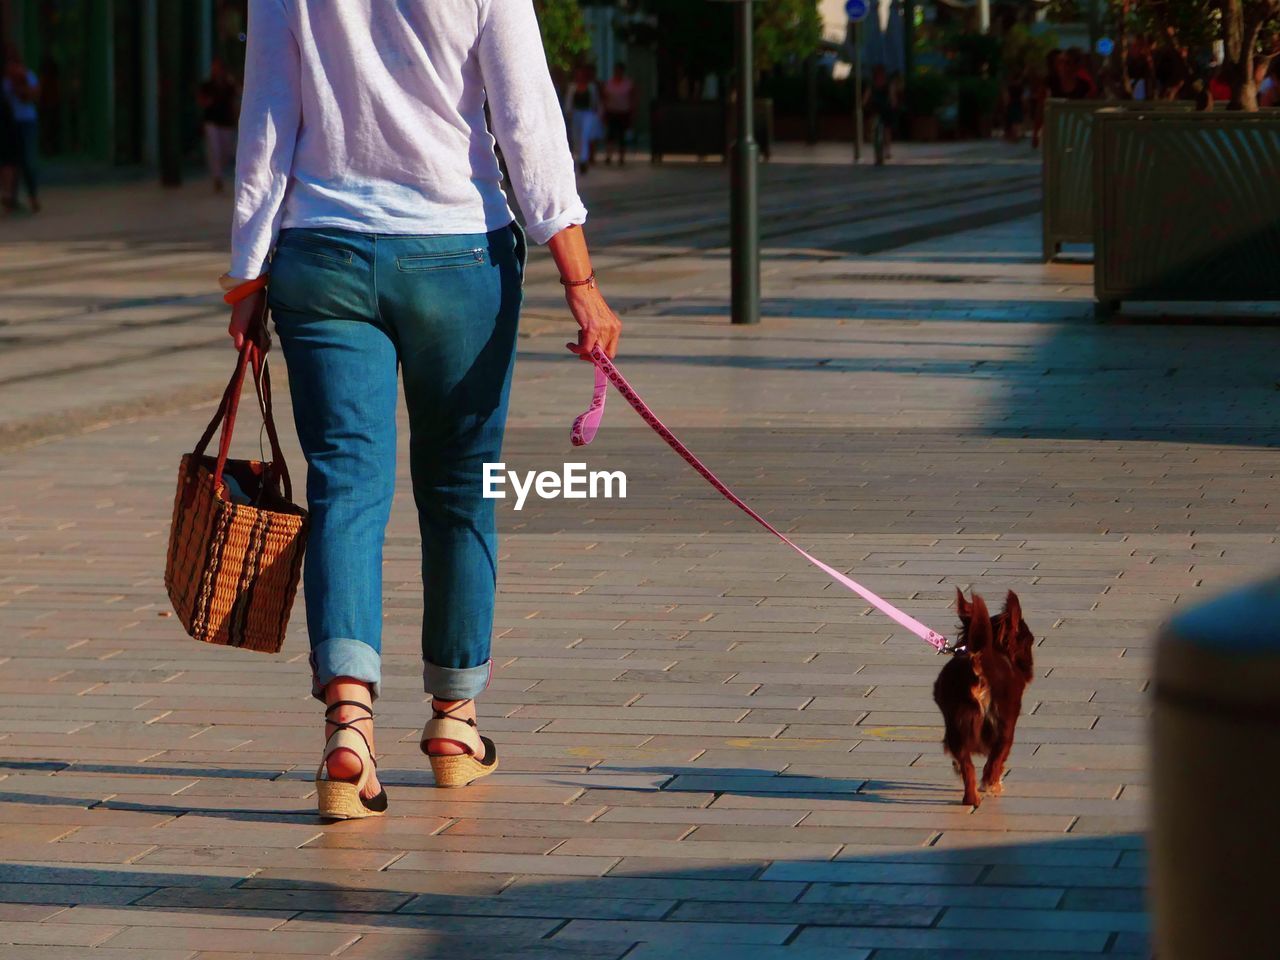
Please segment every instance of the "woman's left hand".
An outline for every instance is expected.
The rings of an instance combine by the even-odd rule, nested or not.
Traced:
[[[567,343],[568,349],[590,363],[592,350],[598,345],[611,360],[616,356],[623,323],[608,305],[598,288],[592,286],[568,287],[566,294],[569,307],[580,329],[577,343]]]

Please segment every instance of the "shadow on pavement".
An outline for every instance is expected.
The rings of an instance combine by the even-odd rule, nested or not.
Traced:
[[[339,952],[345,957],[388,960],[549,957],[707,960],[724,956],[808,960],[1010,958],[1105,956],[1129,960],[1147,956],[1142,839],[1134,834],[1030,840],[1006,844],[897,849],[845,848],[831,859],[755,860],[648,867],[617,858],[491,854],[440,850],[399,855],[409,846],[398,841],[414,822],[392,818],[325,826],[323,839],[348,836],[350,849],[385,852],[389,863],[381,869],[351,869],[343,851],[309,841],[291,849],[251,851],[249,840],[240,846],[242,862],[213,870],[148,862],[155,850],[126,866],[11,862],[0,866],[0,903],[76,906],[41,923],[16,924],[11,942],[52,943],[78,923],[125,928],[97,941],[102,948],[173,945],[192,950],[235,950],[251,936],[255,955],[304,953],[302,936],[310,936],[315,954]],[[151,830],[162,853],[165,833],[183,830],[180,820]],[[289,867],[299,850],[315,854],[308,868]],[[193,846],[189,859],[196,864],[209,852]],[[232,829],[225,842],[238,844]]]

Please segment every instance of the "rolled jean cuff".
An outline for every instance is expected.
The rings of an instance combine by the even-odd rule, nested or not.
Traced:
[[[315,698],[324,701],[324,687],[335,678],[346,677],[367,683],[370,687],[372,700],[376,700],[380,696],[381,662],[380,652],[367,643],[348,638],[332,638],[322,642],[313,648],[310,658],[313,675],[312,693]]]
[[[425,692],[441,700],[459,700],[474,699],[487,688],[492,673],[492,660],[483,664],[468,668],[448,668],[425,662],[423,674]]]

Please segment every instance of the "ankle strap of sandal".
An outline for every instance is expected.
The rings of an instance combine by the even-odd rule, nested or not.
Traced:
[[[327,706],[325,713],[326,719],[331,711],[339,707],[348,706],[360,708],[368,713],[368,718],[356,718],[359,719],[372,719],[374,715],[371,705],[357,701],[345,700],[339,700]]]
[[[341,730],[349,730],[357,734],[364,742],[369,755],[375,766],[377,765],[377,759],[366,735],[355,724],[366,720],[373,721],[374,715],[371,706],[357,701],[341,700],[328,705],[325,711],[325,718],[327,723],[335,727],[334,734]],[[349,721],[341,721],[330,718],[330,714],[334,709],[343,706],[351,706],[361,708],[367,712],[367,716],[359,717]]]
[[[455,705],[448,710],[440,710],[435,708],[433,701],[432,712],[434,719],[451,719],[459,722],[463,722],[472,727],[477,727],[476,721],[472,718],[457,718],[452,715],[457,711],[468,704],[472,703],[474,699],[467,699],[456,702]]]

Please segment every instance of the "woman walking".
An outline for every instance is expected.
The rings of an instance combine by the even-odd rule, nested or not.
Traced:
[[[379,695],[383,542],[395,479],[397,368],[402,372],[409,419],[410,466],[422,540],[424,688],[434,701],[420,742],[440,785],[463,785],[496,769],[496,747],[478,732],[474,700],[488,685],[497,555],[493,502],[482,497],[482,464],[500,460],[526,257],[525,237],[500,189],[501,173],[485,117],[486,102],[532,240],[550,245],[580,334],[570,349],[584,358],[597,346],[613,356],[621,325],[597,289],[581,225],[587,215],[577,193],[560,105],[549,75],[531,0],[438,0],[390,4],[379,0],[250,0],[231,271],[223,286],[245,284],[271,271],[268,289],[238,303],[229,330],[239,347],[268,298],[287,363],[296,427],[308,465],[307,493],[312,523],[304,574],[314,696],[326,703],[326,744],[317,782],[322,817],[366,817],[388,808],[376,774],[371,703]]]
[[[568,121],[579,172],[585,175],[589,171],[593,144],[598,138],[600,103],[599,91],[593,79],[591,69],[581,65],[575,72],[574,79],[567,88],[563,104],[565,115]]]
[[[16,147],[17,175],[6,174],[6,188],[3,200],[4,208],[11,211],[18,209],[18,195],[19,179],[25,187],[31,212],[36,214],[41,208],[38,193],[37,159],[39,134],[38,107],[40,85],[36,74],[25,65],[18,47],[11,43],[6,52],[6,60],[3,78],[0,82],[0,93],[7,101],[9,127],[3,136],[12,140],[8,153]]]

